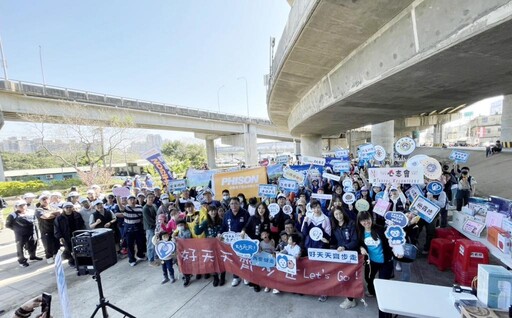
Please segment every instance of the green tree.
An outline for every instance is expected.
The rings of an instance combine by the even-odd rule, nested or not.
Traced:
[[[206,161],[206,150],[204,146],[199,144],[190,144],[184,143],[180,141],[167,141],[162,147],[162,153],[166,158],[171,169],[176,173],[180,174],[184,174],[188,168],[201,168]]]

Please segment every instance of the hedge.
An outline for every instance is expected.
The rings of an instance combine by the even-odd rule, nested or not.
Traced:
[[[36,192],[46,190],[55,190],[68,189],[74,186],[79,186],[83,185],[82,181],[78,179],[70,179],[66,180],[57,180],[46,183],[39,180],[27,181],[18,181],[0,182],[0,197],[6,197],[19,196],[25,193],[30,192]]]

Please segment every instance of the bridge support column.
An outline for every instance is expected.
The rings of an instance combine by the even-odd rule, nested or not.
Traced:
[[[207,164],[210,169],[215,169],[216,167],[216,156],[214,143],[214,139],[207,139],[205,140],[206,146]]]
[[[501,121],[501,131],[500,140],[504,148],[512,148],[512,95],[505,95],[503,101],[503,105]]]
[[[435,147],[441,147],[443,142],[442,129],[443,131],[443,124],[441,123],[439,123],[434,125],[434,130],[433,143]]]
[[[322,142],[321,135],[311,134],[312,135],[307,134],[309,135],[301,135],[301,141],[300,145],[301,155],[304,155],[317,157],[321,157],[322,153]]]
[[[0,154],[0,182],[4,182],[5,181],[5,177],[3,163],[1,156]],[[0,131],[3,127],[4,123],[4,119],[3,112],[0,112]]]
[[[245,162],[246,166],[256,166],[258,163],[257,140],[257,136],[256,129],[253,125],[245,124],[244,140]]]
[[[394,142],[394,120],[372,125],[371,132],[371,143],[374,145],[378,145],[382,146],[385,150],[387,154],[387,158],[389,158],[391,163],[394,161],[394,154],[393,150]]]

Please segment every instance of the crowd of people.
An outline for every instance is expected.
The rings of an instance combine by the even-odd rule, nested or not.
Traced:
[[[260,249],[269,253],[282,252],[298,257],[306,257],[308,248],[334,249],[338,251],[356,251],[365,256],[365,278],[367,286],[366,297],[375,297],[374,278],[392,279],[397,271],[401,271],[400,279],[407,281],[411,279],[411,265],[414,259],[407,259],[392,250],[384,233],[386,223],[383,217],[372,211],[378,197],[390,203],[389,211],[403,212],[410,221],[405,230],[408,242],[417,246],[426,255],[437,226],[447,227],[447,207],[452,204],[459,212],[475,192],[476,182],[469,174],[469,168],[443,165],[443,172],[439,180],[444,186],[443,191],[435,196],[427,191],[428,178],[419,186],[424,196],[440,207],[440,213],[430,224],[409,211],[410,201],[404,194],[411,185],[407,184],[370,184],[367,179],[367,169],[353,166],[351,172],[343,174],[340,182],[320,178],[308,180],[295,191],[283,191],[274,198],[246,198],[243,193],[233,194],[227,189],[222,191],[220,200],[215,200],[211,188],[188,188],[181,192],[169,193],[166,188],[144,183],[138,178],[129,184],[113,186],[112,193],[104,194],[99,186],[91,186],[84,197],[73,187],[64,197],[61,193],[45,191],[38,195],[28,193],[15,203],[15,211],[7,217],[6,227],[14,231],[16,240],[19,266],[29,267],[29,260],[42,261],[36,254],[37,241],[43,242],[45,261],[52,264],[59,249],[63,248],[63,257],[69,260],[69,266],[76,266],[70,241],[74,231],[102,228],[111,228],[115,234],[119,257],[127,256],[130,267],[146,261],[150,266],[160,266],[162,270],[162,284],[176,282],[174,267],[175,259],[159,260],[155,252],[155,244],[160,240],[172,240],[192,238],[218,238],[226,231],[239,232],[242,236],[260,241]],[[353,192],[356,198],[367,201],[369,208],[359,211],[354,204],[346,204],[342,198],[346,191]],[[214,288],[226,284],[226,272],[204,275],[206,279],[212,278]],[[122,197],[114,195],[115,188],[124,186],[130,188],[130,194]],[[341,308],[348,309],[357,305],[355,298],[347,298],[340,304]],[[314,240],[308,235],[314,226],[322,231],[323,237],[319,240]],[[267,206],[271,203],[277,203],[280,209],[277,214],[271,215]],[[314,193],[332,195],[330,200],[312,198]],[[183,286],[188,287],[192,281],[192,275],[183,275]],[[238,286],[243,280],[234,275],[230,286]],[[348,189],[340,183],[347,178],[353,181]],[[261,290],[261,286],[243,281],[257,292]],[[425,228],[424,246],[419,246],[419,238]],[[291,206],[293,212],[289,214],[282,210],[287,205]],[[328,298],[322,295],[318,300],[322,302]],[[201,279],[203,275],[196,275],[195,279]],[[271,290],[263,286],[266,293]],[[273,293],[280,293],[274,288]]]

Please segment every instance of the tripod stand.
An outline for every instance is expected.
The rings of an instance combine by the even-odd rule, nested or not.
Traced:
[[[136,317],[130,314],[110,303],[109,302],[109,301],[105,299],[102,288],[101,279],[100,273],[96,273],[98,274],[93,275],[93,279],[95,279],[97,283],[98,287],[99,297],[99,304],[97,304],[96,308],[91,316],[91,318],[95,317],[96,314],[101,307],[103,318],[107,318],[108,316],[107,310],[107,306],[120,313],[124,315],[124,317],[135,318],[137,318]]]

